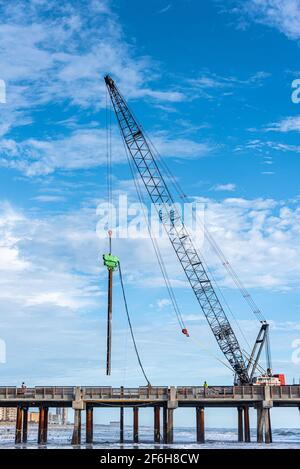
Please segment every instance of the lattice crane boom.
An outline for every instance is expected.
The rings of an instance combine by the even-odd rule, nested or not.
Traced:
[[[141,127],[135,118],[111,77],[106,76],[105,81],[125,144],[141,177],[152,202],[155,206],[172,245],[205,316],[221,350],[227,359],[236,375],[240,384],[245,384],[250,382],[248,371],[240,345],[209,277],[202,261],[182,220],[181,216],[175,208],[173,198],[163,177]]]

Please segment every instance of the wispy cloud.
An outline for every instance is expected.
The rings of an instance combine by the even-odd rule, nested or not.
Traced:
[[[240,145],[235,148],[235,152],[244,152],[250,150],[254,150],[266,158],[270,157],[273,149],[277,152],[283,152],[300,153],[300,145],[296,145],[279,142],[271,140],[257,139],[252,139],[244,144]]]
[[[1,113],[0,132],[3,136],[13,127],[27,124],[32,121],[35,108],[50,103],[72,105],[95,110],[105,106],[105,88],[102,82],[103,75],[110,72],[128,98],[143,98],[161,102],[178,102],[184,99],[183,93],[175,89],[160,90],[150,84],[157,76],[158,68],[149,57],[138,56],[132,46],[126,41],[117,17],[111,10],[109,1],[82,1],[79,7],[70,1],[62,3],[38,1],[29,3],[24,0],[19,0],[12,5],[2,1],[0,5],[2,21],[0,28],[0,42],[1,78],[5,80],[7,87],[7,102]]]
[[[236,6],[231,10],[235,13],[244,15],[245,19],[252,20],[258,23],[266,25],[275,28],[292,40],[298,40],[300,37],[300,5],[299,0],[248,0],[244,1],[236,0],[232,3]]]
[[[203,70],[199,75],[192,79],[188,80],[188,83],[193,87],[200,92],[202,96],[209,99],[213,98],[213,93],[214,91],[224,96],[230,96],[234,91],[243,87],[250,87],[252,86],[259,87],[263,85],[265,81],[270,75],[269,73],[263,71],[259,71],[251,75],[244,79],[240,78],[236,76],[220,76],[215,73],[208,70]]]
[[[107,159],[106,148],[106,131],[100,128],[87,129],[85,130],[75,130],[68,135],[54,139],[40,140],[31,138],[20,142],[10,139],[0,139],[0,147],[1,151],[0,166],[13,168],[29,176],[45,175],[60,170],[73,170],[93,168],[106,164]],[[160,154],[166,157],[183,158],[200,158],[211,154],[215,148],[214,144],[201,142],[185,138],[175,138],[167,132],[157,132],[151,135],[151,139]],[[113,159],[114,163],[126,163],[126,157],[118,129],[113,129],[112,137]]]
[[[227,183],[225,184],[218,184],[212,187],[212,190],[217,191],[234,192],[236,189],[236,184],[231,183]]]
[[[270,124],[264,129],[267,131],[274,131],[286,133],[287,132],[300,132],[300,116],[293,116],[285,118],[278,122]]]
[[[172,8],[172,4],[170,3],[168,4],[164,7],[162,9],[158,10],[157,14],[162,14],[167,12]]]

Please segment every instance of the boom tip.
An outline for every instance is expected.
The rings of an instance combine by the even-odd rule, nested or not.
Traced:
[[[114,82],[112,79],[109,75],[105,75],[104,78],[104,82],[105,80],[106,85],[111,86],[115,83]]]

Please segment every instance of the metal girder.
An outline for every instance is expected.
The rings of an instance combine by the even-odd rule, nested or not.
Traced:
[[[268,348],[269,344],[268,338],[269,330],[269,323],[263,323],[259,332],[252,351],[248,361],[247,368],[248,374],[251,382],[258,367],[260,356],[264,346]],[[269,361],[267,364],[267,372],[271,368],[271,364]],[[267,355],[268,357],[268,352]]]
[[[111,78],[106,75],[105,80],[125,144],[141,177],[152,202],[155,206],[172,245],[213,333],[221,350],[227,359],[242,385],[250,382],[246,364],[238,341],[201,260],[194,246],[191,238],[184,224],[180,215],[174,206],[174,201],[157,164],[143,132]]]

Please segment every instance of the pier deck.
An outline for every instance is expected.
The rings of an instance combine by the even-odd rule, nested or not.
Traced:
[[[257,441],[270,443],[272,439],[270,411],[272,407],[300,407],[300,385],[289,386],[210,386],[206,388],[199,386],[162,387],[152,386],[134,388],[94,387],[69,387],[51,386],[28,388],[6,387],[0,387],[0,407],[17,407],[16,432],[16,443],[21,443],[27,436],[27,425],[26,416],[29,407],[38,407],[40,412],[38,440],[41,445],[47,442],[48,411],[49,407],[69,407],[74,409],[74,426],[72,444],[76,445],[81,443],[81,417],[82,411],[86,411],[86,442],[93,443],[93,408],[98,407],[120,407],[120,442],[124,441],[124,407],[133,407],[133,433],[134,441],[138,443],[138,420],[140,407],[152,407],[154,411],[154,442],[173,443],[173,414],[177,407],[193,407],[196,411],[196,426],[197,442],[201,443],[205,442],[204,413],[205,407],[235,407],[238,411],[238,441],[250,441],[249,407],[257,409]],[[161,436],[160,412],[163,408],[162,438]]]

